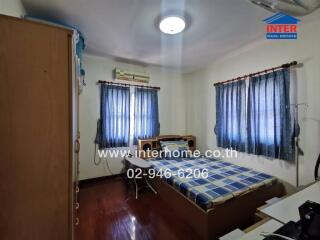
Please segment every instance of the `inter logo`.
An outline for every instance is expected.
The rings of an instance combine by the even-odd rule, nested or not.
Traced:
[[[266,38],[269,39],[292,39],[294,40],[298,38],[297,32],[298,24],[301,20],[298,19],[289,15],[280,12],[268,18],[263,20],[267,25],[266,28]]]

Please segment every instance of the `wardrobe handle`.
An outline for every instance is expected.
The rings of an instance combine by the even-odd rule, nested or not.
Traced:
[[[78,226],[79,224],[79,218],[77,216],[75,219],[75,225]]]
[[[75,153],[79,153],[80,151],[80,143],[79,139],[76,139],[75,144],[76,142]]]
[[[77,201],[75,204],[75,209],[78,210],[80,206],[80,205]]]
[[[79,187],[77,185],[75,191],[77,193],[79,193]]]

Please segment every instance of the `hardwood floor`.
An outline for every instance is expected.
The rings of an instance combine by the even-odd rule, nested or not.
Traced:
[[[112,179],[106,179],[82,184],[79,196],[80,207],[79,212],[80,224],[76,229],[76,240],[131,240],[153,240],[200,239],[180,217],[175,214],[174,210],[170,208],[159,197],[149,190],[141,190],[138,201],[135,198],[133,185],[120,177]]]

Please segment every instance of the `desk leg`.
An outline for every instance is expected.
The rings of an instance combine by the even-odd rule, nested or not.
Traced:
[[[146,177],[144,176],[145,181],[149,188],[156,194],[157,194],[157,192],[151,185]]]
[[[135,198],[138,199],[138,185],[134,176],[133,180],[134,178],[135,188]]]

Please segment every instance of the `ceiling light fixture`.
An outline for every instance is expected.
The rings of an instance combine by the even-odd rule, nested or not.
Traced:
[[[184,19],[180,17],[176,16],[171,16],[163,18],[160,22],[159,27],[162,32],[166,34],[177,34],[181,32],[185,29],[186,24]]]

